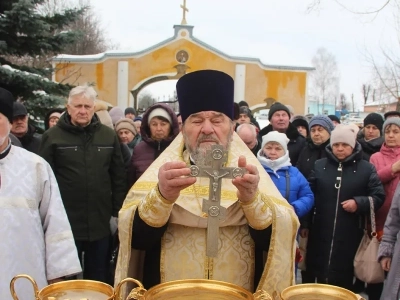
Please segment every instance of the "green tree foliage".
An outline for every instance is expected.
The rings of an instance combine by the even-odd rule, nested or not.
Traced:
[[[48,67],[41,67],[23,66],[11,63],[8,57],[30,57],[34,60],[38,57],[58,54],[67,46],[79,38],[80,32],[63,30],[78,19],[79,15],[83,13],[85,9],[67,9],[60,13],[49,15],[44,15],[38,12],[37,7],[45,0],[0,0],[0,87],[7,89],[18,99],[23,101],[31,115],[41,119],[49,108],[61,105],[65,100],[72,86],[56,83],[51,81],[52,68]]]

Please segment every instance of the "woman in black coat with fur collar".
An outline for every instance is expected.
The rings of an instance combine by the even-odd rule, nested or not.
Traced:
[[[364,220],[369,214],[370,207],[368,197],[372,197],[376,210],[382,205],[385,197],[384,189],[373,165],[362,159],[362,152],[361,147],[356,141],[355,134],[349,126],[339,125],[332,131],[331,143],[326,149],[327,157],[317,161],[310,177],[310,183],[315,196],[315,210],[310,227],[307,251],[307,271],[311,272],[316,278],[318,283],[331,284],[351,290],[353,285],[354,271],[353,260],[363,234]]]

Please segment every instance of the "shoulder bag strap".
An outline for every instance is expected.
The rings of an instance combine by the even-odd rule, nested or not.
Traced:
[[[374,205],[373,198],[370,196],[368,197],[370,205],[370,209],[371,227],[371,236],[375,236],[377,235],[376,231],[375,214],[374,209]]]

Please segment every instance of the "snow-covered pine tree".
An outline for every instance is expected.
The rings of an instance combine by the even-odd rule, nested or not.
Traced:
[[[67,95],[72,86],[53,82],[51,80],[52,71],[50,62],[45,60],[42,64],[27,64],[26,61],[33,61],[59,54],[67,45],[75,41],[79,36],[80,32],[64,30],[82,14],[84,9],[68,9],[60,13],[49,15],[40,14],[36,8],[45,0],[0,0],[0,86],[10,91],[17,98],[23,101],[31,115],[36,118],[42,118],[48,109],[64,103]],[[19,58],[23,63],[18,63]]]

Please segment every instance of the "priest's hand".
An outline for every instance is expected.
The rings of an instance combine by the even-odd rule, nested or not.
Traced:
[[[195,183],[197,178],[189,176],[191,172],[185,163],[180,161],[176,161],[174,162],[168,162],[162,165],[159,170],[158,177],[158,187],[159,191],[164,198],[172,203],[176,201],[180,194],[180,191]]]
[[[237,194],[238,199],[244,204],[248,203],[254,200],[258,190],[258,186],[260,179],[257,167],[251,164],[247,164],[245,156],[240,156],[238,162],[238,167],[246,168],[247,172],[243,177],[237,177],[232,180],[233,185],[238,189]]]

